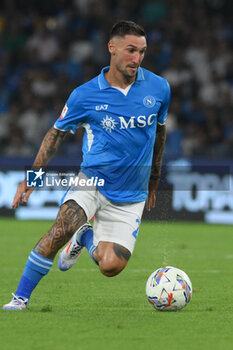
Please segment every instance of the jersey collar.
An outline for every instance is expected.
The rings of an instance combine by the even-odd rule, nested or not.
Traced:
[[[98,82],[100,90],[104,89],[111,88],[111,87],[105,78],[105,77],[104,73],[108,71],[110,67],[108,66],[102,69],[100,74],[98,76]],[[138,69],[136,81],[138,81],[145,80],[142,68],[140,66]]]

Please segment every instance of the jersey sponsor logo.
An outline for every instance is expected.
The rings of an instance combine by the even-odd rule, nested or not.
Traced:
[[[154,106],[156,102],[155,98],[152,96],[147,96],[143,99],[143,103],[145,107],[150,108],[154,107]]]
[[[107,110],[108,109],[108,105],[106,104],[102,105],[98,105],[94,108],[98,111],[103,110]]]
[[[102,125],[105,130],[106,128],[106,130],[111,132],[113,129],[114,131],[114,129],[118,123],[119,122],[114,121],[116,120],[114,119],[113,118],[108,116],[107,114],[106,117],[101,121],[101,125]]]
[[[147,126],[151,126],[154,122],[157,115],[158,114],[152,114],[147,118],[146,116],[142,115],[141,115],[137,117],[133,116],[129,118],[125,119],[126,118],[122,116],[118,117],[120,126],[120,129],[131,129],[139,127],[139,128],[143,128]],[[106,115],[106,116],[101,122],[102,127],[108,131],[112,132],[114,130],[118,123],[113,118]]]
[[[130,128],[130,129],[138,127],[142,128],[148,125],[149,126],[150,126],[154,123],[156,115],[158,114],[151,114],[147,119],[146,116],[140,115],[142,116],[134,117],[134,116],[127,120],[125,120],[125,118],[123,116],[119,117],[120,121],[120,129],[125,129]]]
[[[60,116],[60,120],[62,120],[65,116],[68,110],[68,109],[67,105],[65,105]]]

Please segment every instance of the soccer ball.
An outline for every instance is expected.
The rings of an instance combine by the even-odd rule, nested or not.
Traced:
[[[192,294],[192,284],[187,274],[183,271],[174,267],[168,266],[166,267],[160,268],[153,272],[149,277],[147,281],[146,288],[146,293],[148,300],[156,310],[178,310],[184,307],[190,302]]]

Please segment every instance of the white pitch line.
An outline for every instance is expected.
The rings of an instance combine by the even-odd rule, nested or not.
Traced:
[[[153,272],[153,268],[151,269],[127,269],[127,273],[151,273]],[[97,272],[99,271],[98,268],[78,268],[77,271],[84,272]],[[201,270],[202,273],[212,273],[212,274],[216,273],[220,273],[223,271],[219,270],[214,270],[215,269],[211,270]],[[200,270],[190,270],[187,272],[192,273],[200,273]],[[61,272],[58,270],[52,270],[52,272]]]
[[[127,269],[126,272],[129,273],[147,273],[151,274],[152,272],[156,270],[156,266],[154,270],[152,269],[154,268],[148,269]],[[98,267],[94,268],[75,268],[75,271],[78,272],[85,272],[83,273],[90,272],[99,272],[99,271]],[[222,273],[223,271],[224,270],[219,270],[212,269],[208,270],[201,270],[201,273],[209,273],[213,274],[218,273]],[[4,267],[6,268],[2,268],[2,270],[9,271],[14,271],[18,270],[18,267]],[[61,272],[55,265],[50,272],[51,273],[61,273]],[[188,270],[184,271],[188,273],[196,273],[200,274],[200,270]]]
[[[233,259],[233,254],[229,254],[231,255],[227,255],[226,258],[229,259]]]

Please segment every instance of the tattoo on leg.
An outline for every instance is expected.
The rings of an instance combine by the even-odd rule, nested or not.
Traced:
[[[83,209],[73,200],[69,200],[61,206],[59,211],[55,222],[48,232],[41,238],[34,248],[37,253],[41,255],[50,259],[54,258],[57,252],[62,246],[66,244],[69,239],[70,239],[77,229],[87,221],[86,215]]]
[[[127,261],[128,261],[131,255],[130,251],[126,248],[118,244],[114,243],[113,246],[114,253],[116,254],[116,255],[120,260],[125,259]]]

